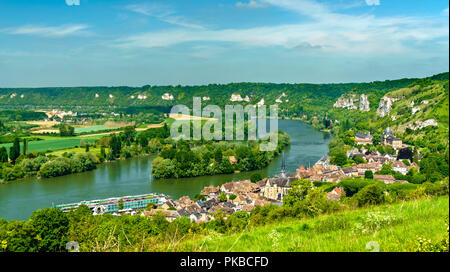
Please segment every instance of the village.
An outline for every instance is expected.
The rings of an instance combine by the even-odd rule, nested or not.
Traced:
[[[382,155],[377,151],[368,152],[363,145],[372,144],[372,135],[359,132],[355,136],[356,144],[363,146],[360,150],[353,148],[347,152],[347,157],[361,156],[367,163],[360,163],[350,167],[341,167],[330,163],[330,157],[322,158],[311,167],[301,166],[293,173],[286,173],[284,158],[283,159],[280,173],[276,176],[271,178],[265,178],[255,183],[248,180],[229,182],[217,187],[213,186],[205,187],[201,192],[202,199],[193,200],[188,196],[184,196],[177,200],[168,200],[156,209],[151,209],[143,212],[142,216],[153,216],[157,214],[163,214],[169,222],[177,218],[185,216],[196,222],[206,222],[213,219],[213,213],[222,210],[226,216],[238,211],[246,211],[250,213],[255,207],[273,204],[281,206],[283,202],[283,197],[287,195],[292,181],[300,179],[307,179],[314,182],[328,182],[337,183],[345,178],[359,177],[364,178],[367,171],[372,172],[373,178],[386,184],[399,183],[409,183],[405,180],[396,180],[393,175],[381,175],[375,173],[383,168],[383,164],[392,163],[392,169],[404,175],[413,167],[419,169],[418,165],[413,162],[408,165],[401,160],[397,160],[397,156],[386,154]],[[407,148],[400,139],[395,137],[391,129],[388,126],[382,136],[382,144],[391,146],[397,151],[403,148]],[[331,192],[327,193],[327,199],[333,201],[339,201],[344,193],[343,187],[335,187]]]

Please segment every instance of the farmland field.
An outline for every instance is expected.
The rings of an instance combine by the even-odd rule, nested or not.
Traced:
[[[103,125],[93,125],[95,126],[81,127],[76,127],[75,129],[75,133],[81,133],[92,132],[106,130],[112,129],[111,127],[107,127]]]
[[[100,137],[86,137],[82,139],[75,137],[61,137],[41,136],[43,140],[37,141],[28,141],[28,152],[44,152],[50,150],[54,151],[57,150],[75,147],[76,146],[80,146],[82,140],[85,142],[93,143]],[[6,144],[0,144],[0,147],[5,146],[9,153],[9,147],[12,146],[12,143],[8,143]],[[21,152],[23,148],[23,146],[21,143]]]

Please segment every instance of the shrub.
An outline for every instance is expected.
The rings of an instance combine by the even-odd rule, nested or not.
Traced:
[[[369,185],[365,187],[354,196],[359,206],[371,205],[378,204],[382,203],[384,200],[384,193],[383,195],[384,190],[383,186],[377,183]]]
[[[252,174],[250,178],[251,182],[255,183],[263,179],[261,175],[257,173],[253,174]]]
[[[366,170],[364,176],[365,179],[373,179],[373,172],[369,170]]]

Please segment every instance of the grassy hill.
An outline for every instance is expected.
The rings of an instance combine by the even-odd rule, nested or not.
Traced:
[[[259,252],[274,251],[334,252],[363,252],[373,250],[365,247],[378,242],[380,252],[407,251],[417,251],[418,237],[429,240],[433,243],[437,243],[447,236],[449,211],[448,196],[438,197],[394,204],[372,207],[350,211],[338,214],[321,216],[313,219],[291,220],[273,223],[262,227],[257,227],[232,235],[221,235],[216,233],[206,236],[201,236],[190,238],[176,245],[170,245],[169,250],[182,251],[217,251],[221,252],[236,251],[255,251]]]

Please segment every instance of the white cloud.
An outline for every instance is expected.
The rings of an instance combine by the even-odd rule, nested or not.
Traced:
[[[251,0],[248,2],[240,2],[240,1],[235,4],[237,6],[235,7],[246,8],[263,8],[267,7],[267,4],[261,2],[256,0]]]
[[[0,28],[0,32],[16,35],[33,35],[45,37],[53,37],[55,38],[68,36],[75,35],[87,34],[89,32],[85,31],[88,27],[87,25],[77,24],[79,25],[48,26],[28,25],[23,26],[1,29]]]
[[[177,16],[175,11],[169,6],[156,3],[149,3],[147,4],[136,4],[128,5],[125,7],[127,10],[142,14],[148,16],[150,16],[167,23],[184,27],[188,28],[192,28],[201,29],[205,27],[197,23],[192,22],[184,17],[182,16]]]
[[[369,6],[379,6],[380,4],[380,0],[365,0],[366,4]]]
[[[333,12],[325,5],[309,0],[262,0],[265,4],[274,6],[297,13],[305,19],[303,23],[256,27],[243,29],[180,29],[143,33],[129,36],[117,41],[116,45],[125,48],[138,48],[166,47],[187,42],[218,42],[229,43],[245,47],[263,47],[278,46],[290,49],[296,48],[301,49],[306,45],[314,50],[307,50],[312,53],[319,51],[336,54],[359,55],[363,56],[369,54],[373,56],[383,55],[410,54],[420,52],[419,46],[437,40],[449,39],[448,21],[437,18],[407,17],[376,17],[370,14],[356,15],[350,15]]]

